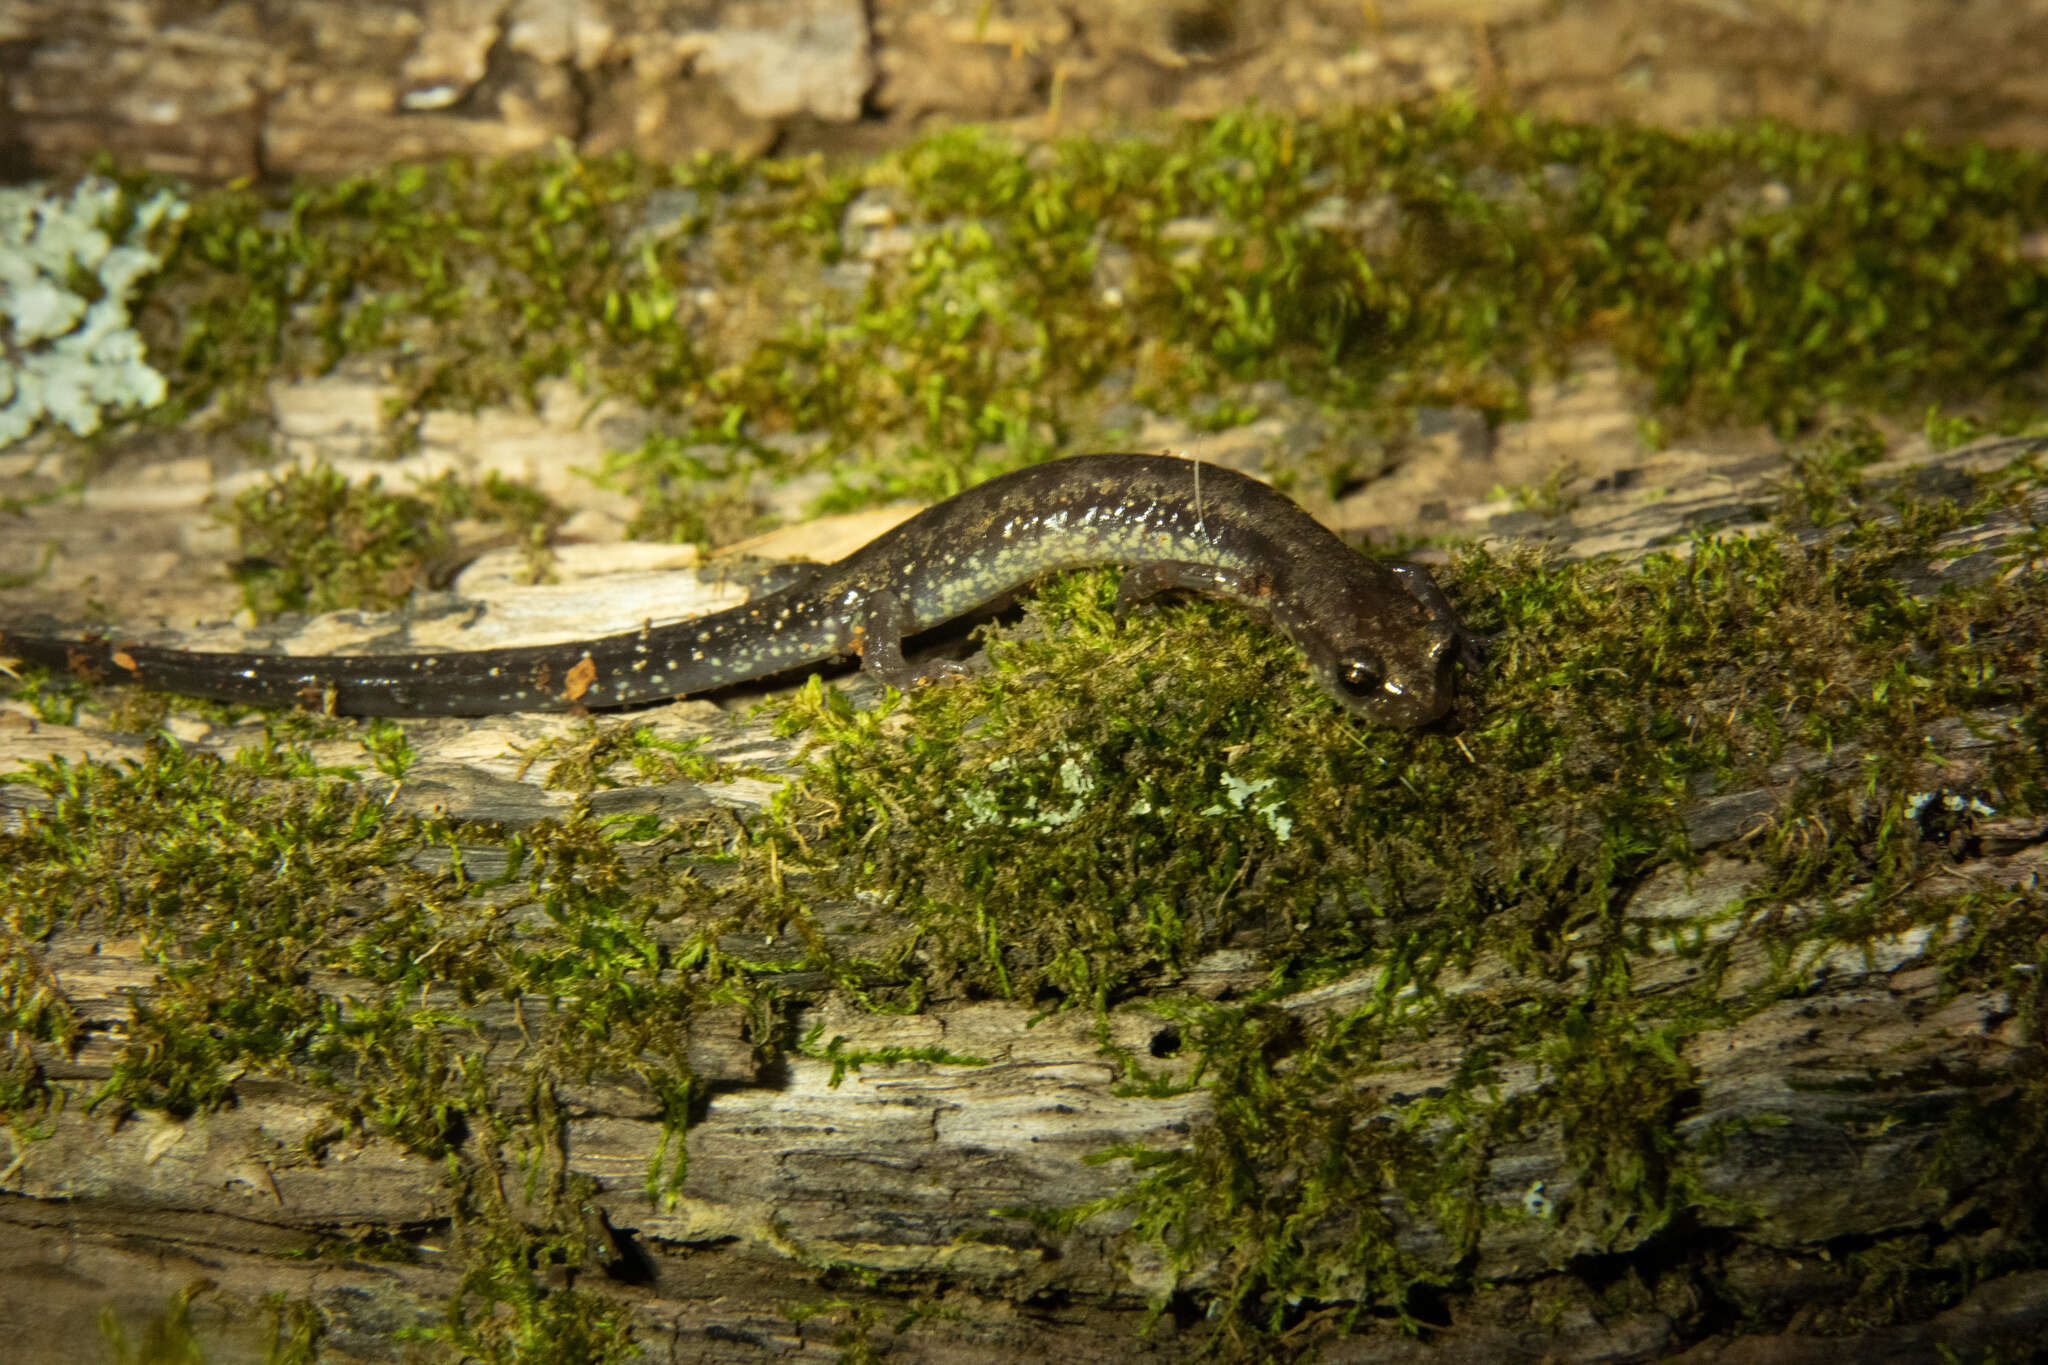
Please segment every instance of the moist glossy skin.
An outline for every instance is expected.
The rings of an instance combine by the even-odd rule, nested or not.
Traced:
[[[916,515],[845,558],[744,606],[696,619],[573,643],[432,655],[298,657],[177,651],[105,639],[73,641],[0,631],[0,665],[49,667],[98,681],[128,681],[186,695],[362,715],[472,715],[610,707],[670,699],[796,670],[850,652],[882,680],[902,686],[955,670],[956,664],[923,671],[902,660],[903,638],[954,619],[1050,572],[1100,564],[1128,566],[1117,604],[1181,588],[1228,597],[1266,614],[1301,650],[1317,682],[1349,712],[1371,723],[1413,727],[1441,717],[1452,701],[1451,666],[1472,641],[1426,570],[1369,559],[1352,550],[1286,496],[1234,470],[1168,456],[1099,453],[1052,461],[990,480]]]

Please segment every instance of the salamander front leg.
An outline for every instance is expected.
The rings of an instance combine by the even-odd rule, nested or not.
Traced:
[[[1133,564],[1124,571],[1113,607],[1113,615],[1120,623],[1132,605],[1155,596],[1172,591],[1188,591],[1252,602],[1270,590],[1263,578],[1196,562],[1158,560]]]
[[[918,685],[966,676],[970,671],[966,665],[950,660],[937,660],[914,666],[903,657],[902,641],[915,625],[908,609],[893,591],[881,588],[866,595],[864,616],[857,646],[864,670],[886,684],[906,691]]]
[[[1411,563],[1388,561],[1386,567],[1412,596],[1420,603],[1436,625],[1448,633],[1448,638],[1457,648],[1456,658],[1469,670],[1475,670],[1482,664],[1488,639],[1470,630],[1426,569]]]

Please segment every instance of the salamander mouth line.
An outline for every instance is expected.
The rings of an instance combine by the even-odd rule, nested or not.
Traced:
[[[904,687],[962,671],[950,658],[918,666],[904,658],[905,641],[941,639],[952,624],[979,619],[1049,573],[1097,565],[1123,565],[1116,610],[1164,592],[1188,591],[1230,599],[1266,614],[1299,647],[1321,688],[1350,713],[1370,723],[1413,727],[1443,715],[1452,699],[1446,647],[1473,640],[1426,569],[1361,555],[1281,492],[1227,467],[1172,456],[1113,453],[1067,457],[996,477],[921,511],[837,562],[802,569],[787,585],[743,605],[701,617],[562,644],[411,655],[289,656],[188,651],[145,645],[120,637],[69,639],[0,630],[0,668],[40,667],[95,682],[126,681],[191,696],[255,704],[294,705],[351,715],[469,715],[598,709],[655,702],[797,673],[849,655],[882,682]]]

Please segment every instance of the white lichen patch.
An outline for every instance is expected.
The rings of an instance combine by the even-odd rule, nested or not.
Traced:
[[[1063,742],[1054,753],[1040,755],[1038,762],[1022,764],[1007,758],[990,763],[984,773],[999,780],[994,783],[979,783],[962,788],[958,798],[963,809],[953,814],[972,828],[1000,823],[1014,829],[1055,829],[1081,818],[1090,808],[1099,783],[1090,763],[1084,762],[1077,745]],[[1059,758],[1057,768],[1047,772],[1047,766],[1053,758]]]
[[[1221,816],[1237,811],[1249,812],[1265,823],[1280,843],[1287,843],[1291,837],[1293,821],[1285,812],[1283,802],[1278,794],[1266,795],[1277,783],[1271,777],[1248,781],[1226,771],[1220,777],[1226,804],[1211,805],[1200,812],[1204,816]]]
[[[153,227],[184,214],[186,206],[166,189],[132,207],[119,186],[98,177],[86,177],[65,197],[47,195],[41,187],[0,188],[0,312],[5,328],[0,359],[0,447],[22,438],[47,416],[83,436],[97,430],[107,409],[152,407],[166,396],[165,379],[145,361],[143,342],[131,328],[130,303],[136,284],[163,264],[146,244]]]

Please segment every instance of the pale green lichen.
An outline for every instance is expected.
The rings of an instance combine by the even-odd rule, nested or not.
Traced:
[[[1277,783],[1270,777],[1248,781],[1225,771],[1220,778],[1227,804],[1213,804],[1199,812],[1205,816],[1222,816],[1234,811],[1247,811],[1259,817],[1273,832],[1280,843],[1286,843],[1291,836],[1294,821],[1284,813],[1284,806],[1278,795],[1261,796]]]
[[[186,207],[166,189],[135,205],[118,185],[95,176],[80,181],[68,197],[46,195],[41,187],[0,189],[0,314],[7,324],[0,364],[0,446],[21,439],[47,417],[84,436],[97,430],[107,409],[152,407],[166,397],[166,380],[146,361],[143,342],[131,327],[130,304],[135,286],[163,263],[145,244],[157,224],[183,215]]]

